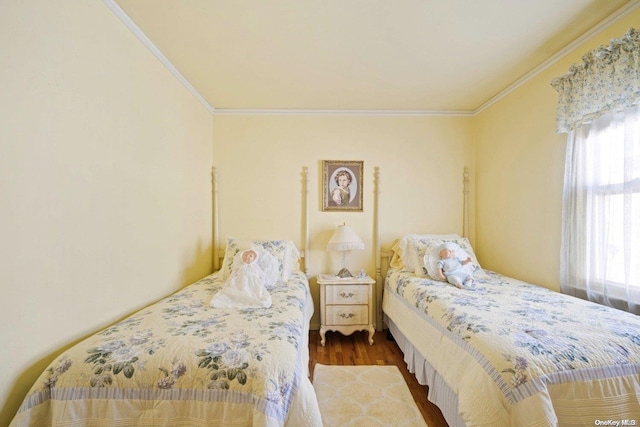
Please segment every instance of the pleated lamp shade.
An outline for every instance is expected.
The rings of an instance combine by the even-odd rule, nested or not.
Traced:
[[[327,245],[327,251],[343,251],[342,262],[342,268],[337,275],[340,277],[352,277],[352,275],[346,267],[346,251],[355,250],[364,250],[365,248],[364,242],[360,238],[350,226],[344,224],[337,227]]]

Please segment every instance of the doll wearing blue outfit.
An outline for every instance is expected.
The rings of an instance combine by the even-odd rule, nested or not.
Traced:
[[[439,253],[440,259],[437,265],[437,270],[438,278],[451,284],[459,288],[471,289],[474,285],[473,277],[471,273],[468,272],[465,266],[472,261],[470,257],[464,260],[457,259],[456,252],[457,246],[453,243],[445,243],[439,247]]]

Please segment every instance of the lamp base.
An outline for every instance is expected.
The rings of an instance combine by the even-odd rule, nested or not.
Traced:
[[[353,277],[352,273],[346,268],[342,268],[337,274],[338,277],[343,278]]]

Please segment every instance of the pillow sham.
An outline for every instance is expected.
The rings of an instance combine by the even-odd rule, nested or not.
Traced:
[[[401,239],[397,241],[394,244],[391,249],[393,253],[390,263],[390,267],[398,269],[405,269],[405,263],[402,259],[402,255],[403,251],[400,247],[400,243]]]
[[[408,271],[415,271],[418,265],[413,254],[414,250],[415,250],[413,242],[417,240],[446,239],[453,239],[462,238],[457,234],[407,234],[398,240],[398,241],[392,248],[394,255],[390,264],[393,268],[399,268]]]
[[[470,256],[472,262],[466,265],[470,272],[476,277],[483,277],[484,273],[467,238],[458,236],[457,238],[424,239],[424,238],[414,240],[411,252],[415,266],[414,270],[414,274],[419,277],[428,277],[437,280],[437,263],[439,260],[439,248],[443,243],[448,242],[455,243],[459,248],[456,252],[456,256],[463,260]]]
[[[263,252],[269,254],[274,257],[277,263],[277,281],[287,282],[290,278],[300,254],[294,243],[289,240],[241,240],[234,237],[229,237],[227,243],[222,268],[221,268],[224,280],[228,278],[231,272],[236,254],[242,251],[251,248],[258,251],[260,256]],[[258,260],[263,257],[259,256]]]
[[[258,264],[264,272],[265,283],[264,284],[268,290],[272,289],[274,285],[278,282],[279,276],[279,266],[280,264],[276,257],[266,251],[262,250],[259,251]]]

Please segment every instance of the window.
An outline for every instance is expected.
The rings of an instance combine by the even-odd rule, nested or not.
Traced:
[[[565,204],[563,214],[563,291],[595,301],[637,313],[640,302],[640,110],[636,107],[631,107],[619,112],[607,114],[571,132],[568,140],[565,182]]]
[[[561,267],[561,288],[563,292],[640,314],[640,85],[638,79],[640,68],[640,32],[631,27],[622,38],[611,39],[611,43],[586,53],[581,63],[572,64],[568,72],[552,80],[551,84],[558,92],[558,106],[556,118],[556,132],[568,133],[563,200]]]
[[[612,125],[594,135],[593,149],[589,153],[593,158],[589,163],[594,165],[593,197],[591,211],[593,216],[592,220],[595,224],[593,234],[595,240],[593,246],[594,252],[602,248],[604,261],[596,278],[617,285],[627,283],[640,288],[640,142],[638,138],[625,139],[624,133],[625,127]],[[633,124],[637,129],[639,117],[629,118],[628,122],[635,120]],[[630,147],[625,146],[630,143]]]

